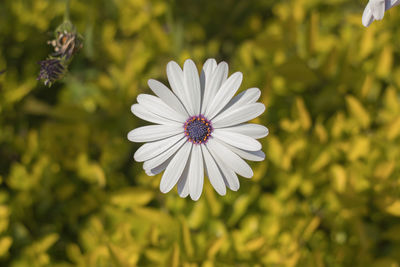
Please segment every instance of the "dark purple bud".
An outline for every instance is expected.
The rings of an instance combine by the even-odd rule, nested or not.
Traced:
[[[37,80],[44,80],[44,84],[50,86],[53,82],[62,78],[64,74],[65,70],[65,69],[62,63],[59,59],[47,59],[45,60],[37,62],[40,66],[40,72],[38,77]]]

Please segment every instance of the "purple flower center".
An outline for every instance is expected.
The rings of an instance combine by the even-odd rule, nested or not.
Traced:
[[[188,140],[194,144],[199,144],[206,143],[211,134],[213,130],[212,125],[211,127],[211,122],[201,115],[197,116],[193,116],[191,117],[185,122],[184,127],[184,132]]]

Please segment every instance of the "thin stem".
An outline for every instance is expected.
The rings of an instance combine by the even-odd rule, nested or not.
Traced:
[[[70,21],[70,0],[65,0],[65,5],[66,3],[64,14],[64,21]]]

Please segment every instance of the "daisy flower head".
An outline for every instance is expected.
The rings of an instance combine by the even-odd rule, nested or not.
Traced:
[[[391,8],[400,4],[400,0],[370,0],[364,10],[362,17],[362,24],[366,27],[367,27],[375,20],[382,20],[384,16],[384,13]]]
[[[198,200],[202,193],[205,171],[211,184],[218,194],[226,195],[226,187],[234,191],[238,190],[240,185],[237,174],[250,179],[253,175],[253,171],[244,159],[254,161],[263,161],[266,155],[261,151],[262,145],[257,139],[268,136],[268,130],[265,126],[246,122],[257,117],[264,112],[265,106],[257,101],[261,93],[258,88],[250,88],[235,96],[242,82],[242,73],[237,72],[228,77],[228,65],[225,61],[218,64],[214,59],[208,59],[203,66],[200,76],[193,60],[186,60],[182,70],[176,62],[172,61],[167,64],[167,75],[172,91],[162,83],[151,78],[147,83],[156,96],[145,94],[138,95],[137,100],[138,104],[132,105],[131,110],[133,114],[142,119],[156,124],[134,129],[128,133],[128,139],[133,142],[145,142],[134,154],[134,159],[138,162],[144,162],[143,167],[146,173],[151,176],[163,172],[160,184],[160,192],[168,193],[177,184],[178,193],[182,197],[190,196],[193,200]]]

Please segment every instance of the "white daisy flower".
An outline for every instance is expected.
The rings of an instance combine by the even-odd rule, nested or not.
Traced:
[[[228,65],[225,61],[218,64],[214,59],[208,59],[204,64],[200,77],[193,60],[185,60],[183,71],[176,62],[172,61],[167,64],[167,75],[172,91],[160,82],[152,79],[147,83],[156,96],[145,94],[138,95],[136,104],[131,107],[133,114],[142,119],[157,124],[136,128],[128,133],[128,139],[133,142],[147,142],[140,147],[134,155],[134,159],[139,162],[144,162],[143,167],[147,175],[155,175],[164,171],[160,185],[160,192],[168,193],[177,184],[178,192],[181,197],[191,196],[192,200],[198,200],[203,191],[204,168],[210,182],[219,195],[226,195],[226,187],[234,191],[239,190],[239,182],[237,174],[250,179],[253,175],[253,171],[243,159],[254,161],[263,161],[266,155],[261,151],[262,145],[257,139],[268,136],[268,129],[264,126],[245,122],[258,116],[264,112],[265,106],[261,103],[257,103],[261,93],[258,88],[251,88],[233,97],[241,85],[243,73],[237,72],[228,77]]]
[[[362,24],[366,27],[367,27],[375,20],[382,20],[384,16],[384,13],[391,8],[400,4],[400,0],[370,0],[364,10],[362,17]]]

